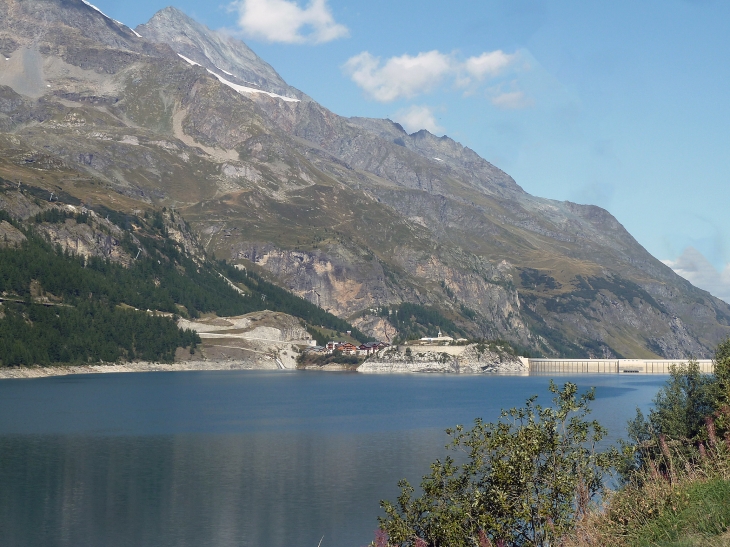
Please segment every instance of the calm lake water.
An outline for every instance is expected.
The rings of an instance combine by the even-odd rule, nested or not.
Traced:
[[[323,536],[322,547],[362,547],[372,540],[381,499],[396,499],[398,479],[405,478],[417,483],[432,461],[445,455],[445,428],[473,422],[473,418],[496,419],[501,408],[522,405],[527,397],[537,393],[544,405],[549,401],[548,377],[415,375],[411,376],[292,372],[249,372],[231,371],[90,375],[28,380],[0,380],[0,545],[7,547],[239,547],[316,547]],[[593,413],[611,432],[612,440],[621,436],[637,405],[645,410],[666,376],[583,375],[556,377],[557,382],[573,381],[583,388],[598,387]]]

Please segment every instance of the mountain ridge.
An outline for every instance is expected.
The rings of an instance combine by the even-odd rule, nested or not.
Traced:
[[[610,213],[598,207],[544,199],[527,194],[510,176],[453,140],[421,131],[409,135],[392,121],[339,117],[268,72],[264,61],[241,54],[251,49],[170,9],[138,28],[141,38],[76,0],[0,0],[0,40],[11,60],[0,76],[0,125],[8,132],[0,137],[0,175],[31,177],[39,184],[53,182],[69,193],[127,210],[172,206],[183,214],[210,254],[270,271],[287,288],[378,336],[395,329],[373,309],[408,302],[434,307],[475,336],[507,339],[538,354],[553,355],[704,357],[730,333],[730,306],[682,279],[646,251]],[[260,75],[259,90],[298,98],[297,103],[261,93],[234,90],[209,71],[219,70],[235,84],[249,83],[246,70]],[[46,6],[50,16],[41,36],[31,31],[33,6]],[[31,96],[23,83],[27,56],[39,77]],[[192,67],[179,54],[201,65]]]

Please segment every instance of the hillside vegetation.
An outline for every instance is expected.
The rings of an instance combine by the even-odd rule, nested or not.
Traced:
[[[178,347],[194,349],[201,339],[194,332],[177,329],[176,316],[199,317],[203,312],[232,317],[266,309],[291,314],[314,326],[350,332],[364,342],[368,338],[346,322],[264,279],[256,273],[241,271],[223,262],[196,260],[187,254],[182,246],[168,236],[168,225],[174,216],[158,210],[140,217],[125,215],[105,209],[106,216],[115,219],[128,229],[118,231],[117,246],[129,253],[130,263],[126,265],[107,257],[77,255],[45,239],[68,225],[86,224],[103,236],[109,225],[92,212],[72,213],[56,205],[47,205],[45,209],[22,222],[0,209],[0,219],[22,234],[23,242],[12,244],[6,241],[0,245],[0,366],[38,365],[143,359],[171,362]]]

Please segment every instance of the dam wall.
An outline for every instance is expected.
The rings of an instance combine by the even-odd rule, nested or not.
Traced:
[[[530,374],[553,373],[565,373],[574,374],[578,373],[599,374],[619,374],[623,373],[642,374],[669,374],[671,366],[686,364],[688,360],[638,359],[544,359],[522,358],[528,362]],[[714,362],[708,358],[703,360],[697,360],[701,372],[710,374],[714,373]]]

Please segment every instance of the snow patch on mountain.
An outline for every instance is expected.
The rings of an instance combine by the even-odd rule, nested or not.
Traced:
[[[220,82],[241,94],[246,93],[259,93],[267,95],[273,98],[277,98],[287,102],[300,102],[300,100],[295,98],[287,97],[277,94],[236,84],[227,80],[209,69],[206,69],[210,74],[217,78]],[[179,58],[180,57],[192,66],[201,66],[200,64],[178,53]],[[228,73],[227,71],[222,71]]]
[[[188,63],[189,64],[193,66],[201,66],[200,64],[178,53],[178,56]]]
[[[135,30],[121,22],[108,16],[101,10],[96,6],[92,4],[86,0],[82,0],[82,2],[99,13],[106,18],[112,21],[118,25],[122,27],[127,28],[133,32],[137,37],[142,38],[142,36],[135,31]]]

